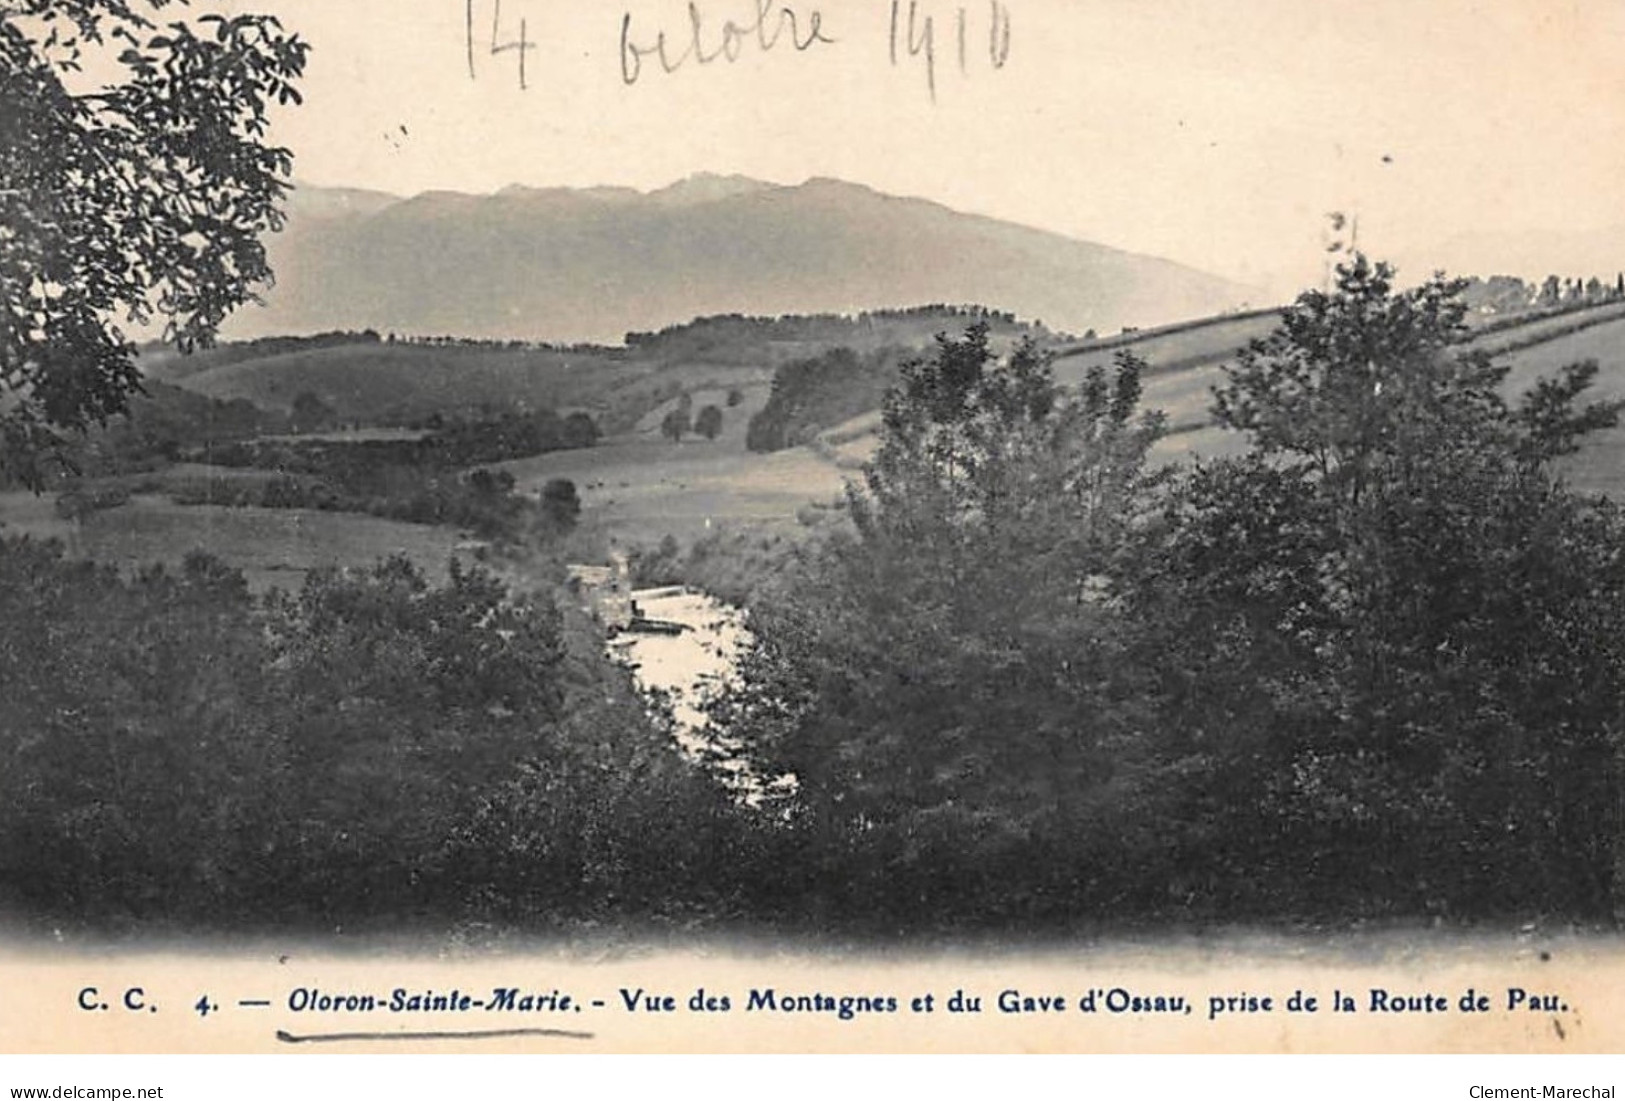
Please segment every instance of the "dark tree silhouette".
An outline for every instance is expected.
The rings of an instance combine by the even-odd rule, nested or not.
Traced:
[[[271,277],[260,238],[283,224],[279,205],[291,184],[292,154],[267,142],[267,107],[295,102],[308,47],[270,15],[207,16],[157,23],[161,11],[184,6],[184,0],[9,0],[0,11],[0,236],[0,429],[0,466],[37,489],[65,431],[79,430],[121,412],[141,383],[126,325],[158,325],[183,351],[209,343],[222,320]],[[116,80],[88,90],[82,73],[115,73]]]
[[[675,442],[679,442],[683,436],[693,429],[690,414],[686,405],[681,404],[666,414],[661,423],[661,430],[663,435]]]
[[[706,405],[699,410],[694,422],[694,431],[709,440],[714,440],[721,433],[723,425],[723,414],[720,408],[714,405]]]
[[[552,479],[545,484],[540,495],[541,506],[545,516],[558,527],[564,530],[572,529],[578,521],[582,507],[575,483],[568,479]]]

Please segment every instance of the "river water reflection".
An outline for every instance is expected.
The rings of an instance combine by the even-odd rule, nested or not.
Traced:
[[[635,591],[631,596],[645,619],[683,625],[685,629],[676,635],[629,630],[610,641],[611,652],[632,668],[640,688],[664,691],[671,701],[679,744],[692,753],[708,745],[704,733],[709,720],[702,709],[706,700],[733,676],[738,658],[749,642],[743,611],[701,592],[679,587]]]

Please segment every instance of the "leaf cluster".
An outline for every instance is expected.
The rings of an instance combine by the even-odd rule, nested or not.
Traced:
[[[261,237],[282,227],[281,203],[291,183],[292,154],[267,140],[270,107],[294,103],[309,47],[270,15],[203,16],[194,21],[157,22],[168,0],[11,0],[0,12],[0,396],[7,399],[0,420],[7,464],[37,486],[54,439],[122,412],[141,381],[124,327],[164,323],[164,335],[185,350],[209,343],[223,318],[271,278]]]

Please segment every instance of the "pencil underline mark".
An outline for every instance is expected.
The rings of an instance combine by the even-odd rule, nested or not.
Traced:
[[[290,1044],[343,1042],[469,1040],[479,1040],[524,1037],[536,1037],[581,1040],[591,1040],[595,1038],[593,1033],[558,1029],[536,1028],[463,1031],[322,1033],[299,1035],[278,1029],[275,1035],[279,1042]]]

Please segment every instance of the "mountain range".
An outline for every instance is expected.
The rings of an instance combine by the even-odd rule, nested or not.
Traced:
[[[241,310],[224,332],[234,338],[363,328],[414,335],[450,334],[491,339],[617,342],[629,331],[650,331],[710,314],[844,313],[938,303],[985,305],[1068,332],[1107,331],[1213,314],[1243,305],[1254,292],[1233,282],[1174,263],[828,178],[787,187],[742,177],[701,174],[647,194],[627,188],[507,188],[491,196],[434,191],[407,198],[370,191],[299,186],[290,197],[287,227],[268,244],[277,282],[265,295],[265,305]]]

